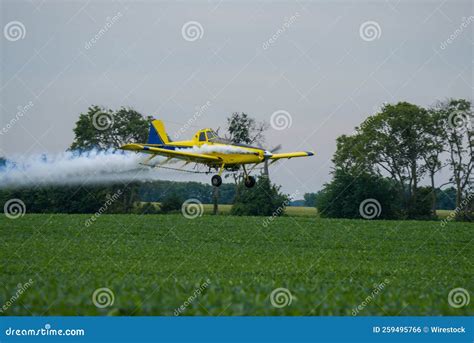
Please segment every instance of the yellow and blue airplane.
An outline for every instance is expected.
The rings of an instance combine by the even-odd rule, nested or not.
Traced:
[[[192,140],[182,141],[172,141],[166,133],[163,122],[159,120],[153,120],[150,124],[150,129],[147,143],[132,143],[121,146],[120,149],[150,154],[154,155],[147,160],[148,161],[157,156],[163,156],[167,158],[162,164],[166,163],[173,159],[186,160],[185,166],[189,163],[196,163],[205,165],[211,170],[216,170],[217,174],[211,177],[211,185],[218,187],[222,184],[222,180],[221,176],[224,170],[237,171],[241,165],[244,172],[244,185],[250,188],[255,185],[256,179],[249,174],[257,165],[266,161],[271,160],[270,164],[280,159],[311,156],[315,153],[305,151],[297,152],[281,153],[275,154],[261,148],[243,144],[237,144],[218,136],[214,130],[208,128],[197,131]],[[249,164],[255,164],[248,172],[245,166]]]

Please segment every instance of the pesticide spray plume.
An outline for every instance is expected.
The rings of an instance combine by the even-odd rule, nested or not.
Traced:
[[[0,188],[27,187],[42,185],[82,185],[107,184],[120,182],[143,181],[159,180],[159,173],[147,167],[139,164],[148,156],[127,152],[111,150],[103,151],[92,150],[80,153],[70,151],[53,155],[43,154],[21,157],[12,157],[8,159],[5,166],[0,168]],[[156,157],[155,163],[162,158]]]
[[[83,153],[69,151],[57,154],[40,154],[28,156],[9,157],[4,167],[0,167],[0,188],[29,187],[45,185],[83,185],[106,184],[137,181],[141,182],[163,180],[163,173],[150,167],[157,166],[167,158],[156,155],[151,161],[144,163],[151,155],[116,150],[108,150],[104,151],[92,150]],[[201,146],[182,150],[190,152],[204,154],[217,153],[238,154],[249,153],[248,150],[229,145],[203,145]]]

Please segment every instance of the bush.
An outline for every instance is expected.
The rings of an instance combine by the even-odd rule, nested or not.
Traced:
[[[247,188],[242,184],[238,185],[236,196],[231,210],[231,214],[236,215],[265,216],[279,215],[283,213],[284,207],[288,204],[289,198],[280,192],[280,186],[272,185],[267,177],[260,176],[253,188]]]
[[[160,212],[160,210],[156,208],[156,206],[151,203],[146,203],[144,204],[139,206],[136,211],[137,211],[138,214],[159,214]]]
[[[361,203],[369,199],[375,199],[375,204],[380,204],[376,218],[383,219],[395,218],[400,216],[400,200],[399,192],[393,182],[385,178],[371,175],[364,173],[357,175],[353,175],[347,172],[341,170],[337,170],[332,181],[326,185],[318,197],[317,203],[319,212],[322,217],[343,218],[363,218],[359,210]]]
[[[180,210],[183,203],[183,201],[178,195],[174,194],[171,194],[166,197],[165,197],[161,203],[160,208],[163,213],[167,213]]]

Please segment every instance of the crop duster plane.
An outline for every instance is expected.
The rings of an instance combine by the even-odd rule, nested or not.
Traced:
[[[241,165],[244,172],[244,182],[245,186],[250,188],[255,185],[256,179],[249,174],[256,166],[267,161],[271,161],[270,164],[281,159],[290,159],[296,157],[305,157],[314,155],[314,153],[305,151],[284,153],[273,153],[261,148],[243,144],[232,143],[230,140],[219,137],[214,130],[208,128],[197,131],[192,140],[182,141],[172,141],[166,133],[163,122],[159,120],[153,120],[150,124],[150,129],[147,143],[136,143],[126,144],[120,147],[120,149],[151,154],[153,155],[147,159],[147,162],[157,156],[163,156],[167,159],[159,164],[165,164],[174,159],[186,160],[185,165],[192,163],[202,164],[209,167],[209,171],[216,170],[217,174],[211,177],[211,185],[218,187],[222,184],[222,180],[221,176],[224,170],[237,171]],[[245,166],[253,164],[252,168],[248,172]]]

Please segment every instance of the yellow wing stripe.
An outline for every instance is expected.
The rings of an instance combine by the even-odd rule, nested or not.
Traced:
[[[173,150],[160,148],[156,147],[146,146],[138,144],[127,144],[119,148],[123,150],[135,151],[139,151],[147,153],[155,154],[168,157],[176,158],[186,160],[199,160],[203,162],[219,162],[222,160],[215,156],[203,154],[181,151],[183,150]]]
[[[304,157],[313,156],[314,154],[314,152],[291,152],[287,153],[273,154],[270,158],[271,160],[275,160],[279,159],[288,158],[288,159],[296,157]]]

